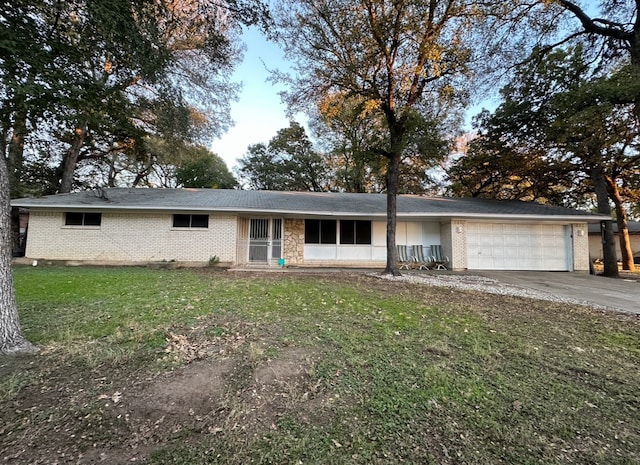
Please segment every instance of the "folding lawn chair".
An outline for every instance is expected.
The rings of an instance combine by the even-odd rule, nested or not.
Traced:
[[[420,269],[428,269],[432,268],[435,264],[434,260],[429,256],[425,257],[424,252],[424,245],[413,245],[412,248],[414,261],[415,261]]]
[[[441,245],[431,245],[431,254],[433,258],[435,265],[434,269],[439,270],[446,270],[449,263],[449,258],[443,255],[442,249]]]
[[[397,253],[399,266],[399,269],[405,269],[409,270],[410,268],[411,260],[408,255],[407,246],[405,245],[396,245],[397,249]]]

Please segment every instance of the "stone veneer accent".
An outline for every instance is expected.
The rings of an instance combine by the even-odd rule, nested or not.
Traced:
[[[286,264],[294,266],[304,264],[304,219],[292,219],[284,218],[284,237],[283,252]]]
[[[101,226],[89,227],[64,226],[64,212],[48,212],[32,209],[30,213],[30,225],[26,251],[26,257],[37,259],[62,260],[132,262],[174,261],[183,262],[207,262],[212,256],[217,256],[221,263],[235,263],[237,220],[233,215],[210,215],[208,229],[172,228],[173,217],[171,213],[117,212],[103,212]]]
[[[588,226],[586,223],[577,223],[572,225],[573,253],[573,261],[574,271],[589,271],[590,267],[589,247]]]

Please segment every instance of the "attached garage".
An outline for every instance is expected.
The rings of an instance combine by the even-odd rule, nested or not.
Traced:
[[[522,270],[545,271],[568,271],[573,269],[570,230],[566,225],[540,223],[536,224],[504,223],[478,223],[468,222],[467,227],[467,265],[470,270]]]

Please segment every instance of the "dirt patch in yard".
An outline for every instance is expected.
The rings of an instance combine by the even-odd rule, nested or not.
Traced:
[[[39,381],[24,390],[11,404],[16,407],[7,419],[6,404],[2,409],[6,427],[0,433],[4,437],[0,451],[0,462],[12,464],[83,464],[98,463],[123,464],[143,461],[156,448],[172,444],[198,442],[208,435],[239,434],[254,436],[261,432],[276,429],[279,419],[288,414],[306,417],[322,402],[319,384],[313,377],[313,355],[299,348],[285,349],[272,358],[256,361],[250,359],[240,346],[233,355],[226,357],[212,355],[158,376],[124,374],[111,372],[108,381],[104,377],[82,380],[79,373],[66,369],[65,374],[50,372],[52,379]],[[45,389],[49,382],[59,387],[55,390]],[[10,367],[3,365],[0,372]]]

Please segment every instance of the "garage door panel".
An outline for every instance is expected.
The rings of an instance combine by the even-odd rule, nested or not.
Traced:
[[[469,223],[467,227],[467,265],[469,269],[514,270],[542,270],[565,271],[569,269],[568,244],[568,239],[564,225],[545,224]]]
[[[521,236],[507,234],[507,235],[504,236],[504,246],[507,247],[518,247],[521,243],[520,238],[521,240]]]
[[[504,265],[508,268],[510,269],[515,268],[522,265],[522,263],[520,260],[516,259],[505,259],[504,261]]]

